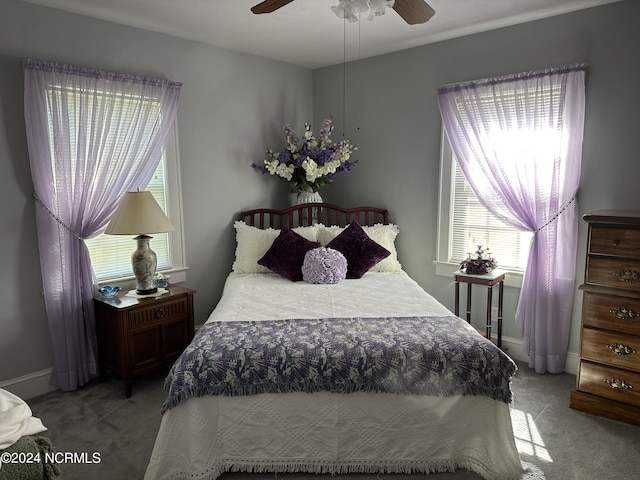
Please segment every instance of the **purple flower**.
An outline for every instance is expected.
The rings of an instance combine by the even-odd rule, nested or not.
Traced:
[[[266,166],[262,165],[258,165],[254,163],[254,164],[250,165],[253,166],[251,167],[259,171],[264,175],[264,174],[268,173],[268,170]]]
[[[485,274],[490,272],[498,266],[497,260],[487,253],[489,249],[486,250],[487,256],[485,256],[485,251],[483,250],[481,245],[478,245],[475,253],[477,257],[472,257],[470,252],[468,258],[462,261],[460,265],[460,268],[469,274]]]
[[[293,130],[289,124],[286,124],[283,128],[287,142],[293,144],[297,144],[301,141],[297,135],[294,130]]]
[[[281,163],[288,163],[292,161],[293,157],[290,151],[286,149],[281,151],[278,155],[278,161]]]
[[[325,119],[323,122],[319,131],[319,135],[318,137],[320,141],[324,143],[330,141],[330,136],[332,129],[333,131],[332,123],[330,119]]]

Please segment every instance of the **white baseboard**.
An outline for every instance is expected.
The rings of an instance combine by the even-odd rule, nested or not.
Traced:
[[[57,390],[57,387],[49,384],[49,379],[52,372],[51,368],[36,372],[12,379],[6,381],[0,382],[0,387],[10,392],[24,400],[31,398],[53,391]]]
[[[502,337],[502,345],[503,349],[512,359],[528,363],[529,359],[524,350],[523,342],[522,340],[508,337]],[[565,372],[573,374],[577,374],[579,362],[579,356],[575,353],[569,352],[566,361],[564,369]],[[494,342],[497,340],[493,337]]]

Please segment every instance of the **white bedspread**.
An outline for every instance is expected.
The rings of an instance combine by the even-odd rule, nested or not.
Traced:
[[[454,315],[449,310],[428,294],[412,279],[405,273],[369,272],[359,279],[348,279],[336,285],[316,285],[303,282],[292,282],[276,274],[241,274],[231,273],[226,281],[222,298],[207,321],[264,320],[323,318],[374,317],[403,317],[431,315],[436,316]]]
[[[487,479],[531,479],[521,464],[515,444],[508,404],[481,397],[441,397],[359,393],[345,394],[299,393],[263,394],[241,397],[210,396],[191,399],[164,414],[145,479],[214,479],[226,471],[279,472],[294,471],[324,473],[371,472],[422,473],[450,471],[465,467]],[[362,279],[345,281],[336,285],[313,285],[290,281],[271,274],[230,274],[226,282],[223,297],[207,321],[299,319],[306,318],[454,315],[404,273],[368,272]]]

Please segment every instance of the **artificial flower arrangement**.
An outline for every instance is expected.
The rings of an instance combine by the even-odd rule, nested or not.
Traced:
[[[305,130],[303,138],[299,137],[288,124],[283,127],[288,147],[276,153],[268,147],[266,151],[269,158],[264,160],[262,165],[252,164],[252,167],[264,174],[276,175],[288,181],[290,185],[290,192],[312,191],[316,192],[323,186],[332,182],[335,176],[341,173],[350,171],[357,161],[350,161],[351,154],[358,148],[348,140],[341,140],[334,143],[330,137],[333,128],[331,119],[325,119],[322,124],[317,138],[313,135],[310,123],[305,123]]]
[[[461,270],[463,270],[468,274],[485,274],[489,273],[498,266],[497,260],[490,255],[489,249],[483,250],[482,246],[478,245],[474,258],[471,253],[468,253],[468,258],[462,261],[460,265]]]

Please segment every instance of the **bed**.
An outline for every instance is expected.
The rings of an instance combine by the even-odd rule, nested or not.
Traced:
[[[165,385],[168,395],[162,409],[162,419],[145,479],[214,479],[226,472],[395,473],[448,472],[463,468],[489,479],[545,478],[535,467],[522,465],[516,448],[509,409],[511,398],[510,382],[517,366],[508,356],[427,293],[401,268],[394,245],[399,228],[389,221],[387,210],[370,207],[348,209],[325,203],[299,205],[282,210],[262,209],[243,212],[234,225],[237,243],[235,259],[219,303],[169,373]],[[323,254],[320,279],[310,266],[312,254]],[[298,244],[304,244],[302,266]]]

